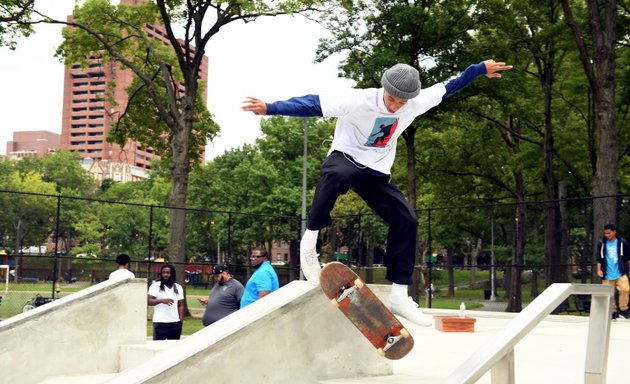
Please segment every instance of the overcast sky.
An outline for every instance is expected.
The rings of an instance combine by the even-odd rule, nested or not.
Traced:
[[[260,134],[260,117],[240,111],[240,105],[247,95],[270,101],[329,90],[351,87],[355,82],[338,78],[338,58],[332,58],[321,64],[313,64],[318,39],[328,34],[323,27],[302,17],[283,16],[274,18],[263,18],[251,23],[234,22],[224,28],[209,41],[206,50],[209,62],[208,108],[221,128],[220,136],[206,146],[206,160],[211,159],[228,149],[239,147],[246,143],[252,143]],[[44,130],[61,133],[61,122],[63,95],[63,64],[53,56],[55,49],[61,42],[61,26],[39,25],[34,35],[20,40],[15,51],[0,47],[0,154],[5,154],[7,141],[11,140],[13,131]],[[36,7],[44,13],[58,19],[63,19],[72,12],[74,0],[37,0]]]

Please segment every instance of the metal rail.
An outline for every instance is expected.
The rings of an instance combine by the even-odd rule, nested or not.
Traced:
[[[588,284],[560,284],[556,283],[548,287],[545,291],[526,307],[487,345],[476,352],[445,379],[444,384],[472,384],[479,380],[487,371],[491,369],[491,384],[515,384],[515,361],[514,348],[523,338],[543,320],[561,303],[571,295],[582,294],[592,296],[588,331],[584,377],[584,384],[604,384],[606,380],[606,373],[610,336],[611,314],[611,304],[614,291],[613,286]]]

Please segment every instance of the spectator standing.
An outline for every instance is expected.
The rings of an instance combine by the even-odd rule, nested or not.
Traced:
[[[630,256],[628,253],[627,242],[621,237],[617,236],[617,227],[613,224],[607,224],[604,228],[604,237],[599,241],[598,248],[597,271],[598,276],[603,279],[601,283],[614,286],[618,293],[618,298],[617,309],[613,308],[612,318],[615,319],[620,316],[624,318],[630,318],[628,311],[629,295],[630,288],[629,281],[627,276],[630,264]]]
[[[127,254],[121,253],[116,258],[116,262],[118,266],[118,269],[110,273],[109,280],[120,280],[128,278],[135,278],[134,273],[129,270],[130,258]]]
[[[240,307],[243,308],[257,300],[265,296],[279,288],[279,281],[276,273],[268,259],[270,258],[266,249],[258,249],[253,251],[250,257],[251,266],[256,269],[246,284],[244,293],[241,299]]]
[[[234,312],[240,308],[240,302],[244,292],[244,288],[242,284],[231,275],[226,265],[221,264],[213,268],[214,285],[207,299],[199,299],[200,303],[206,307],[202,320],[203,325],[207,326]]]
[[[160,280],[152,283],[149,288],[148,293],[148,306],[154,306],[153,323],[153,340],[167,340],[180,339],[182,331],[184,306],[184,301],[183,288],[176,281],[176,274],[174,266],[170,264],[166,264],[161,267],[160,274]]]

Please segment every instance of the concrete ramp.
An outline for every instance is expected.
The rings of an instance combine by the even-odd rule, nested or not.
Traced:
[[[317,383],[322,380],[341,378],[389,375],[394,371],[392,362],[378,356],[373,347],[342,314],[331,306],[321,290],[304,281],[294,281],[251,305],[195,333],[136,367],[129,369],[104,382],[112,384],[157,383],[188,383],[219,382],[223,384],[238,383]]]
[[[0,322],[0,381],[4,383],[16,383],[25,384],[38,383],[50,377],[92,374],[111,374],[119,372],[119,345],[146,342],[146,302],[146,279],[128,279],[119,281],[106,281]]]

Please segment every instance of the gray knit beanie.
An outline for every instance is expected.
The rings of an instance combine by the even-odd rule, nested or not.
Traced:
[[[419,79],[419,72],[414,68],[406,64],[399,63],[388,69],[383,73],[382,80],[382,85],[385,91],[395,97],[406,100],[411,99],[418,95],[421,87],[421,83]]]

